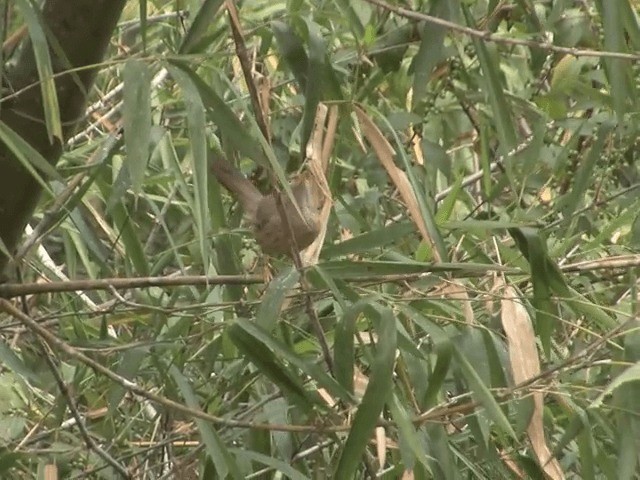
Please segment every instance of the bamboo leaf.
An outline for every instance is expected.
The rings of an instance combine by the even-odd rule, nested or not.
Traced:
[[[374,362],[371,369],[371,376],[360,405],[353,420],[352,427],[337,465],[334,478],[352,478],[359,464],[370,437],[374,430],[377,422],[384,406],[390,397],[393,385],[392,375],[394,367],[396,347],[396,328],[394,318],[390,310],[384,308],[380,313],[379,323],[377,327],[379,340],[376,351]]]

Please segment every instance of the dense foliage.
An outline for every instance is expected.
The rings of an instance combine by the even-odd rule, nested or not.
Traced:
[[[378,1],[241,1],[130,1],[95,85],[83,129],[71,138],[44,195],[17,256],[25,290],[1,324],[0,422],[2,478],[30,478],[31,472],[56,467],[60,478],[112,478],[127,469],[132,478],[190,478],[461,478],[638,478],[640,447],[638,280],[640,225],[637,68],[640,34],[636,1],[415,0],[388,4]],[[262,258],[235,202],[209,173],[210,151],[223,152],[265,191],[322,154],[330,158],[327,178],[333,201],[320,258],[298,269],[289,258]],[[4,30],[15,31],[22,23],[29,2],[15,2]],[[65,279],[83,280],[63,292]]]

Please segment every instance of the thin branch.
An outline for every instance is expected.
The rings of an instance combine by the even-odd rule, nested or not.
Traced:
[[[512,45],[516,45],[545,50],[577,57],[587,57],[610,58],[635,61],[640,60],[640,54],[625,53],[608,51],[604,51],[557,46],[548,41],[538,41],[509,38],[487,31],[482,31],[460,25],[456,23],[412,10],[390,4],[381,0],[365,0],[370,4],[375,5],[405,18],[417,21],[422,21],[437,25],[474,37],[491,42]]]
[[[177,10],[175,11],[146,17],[147,24],[151,24],[158,23],[165,20],[180,19],[188,19],[191,13],[187,10]],[[122,21],[118,23],[118,28],[124,29],[141,25],[141,21],[140,17],[135,19]]]
[[[246,275],[188,276],[113,278],[93,280],[72,280],[63,282],[12,284],[7,283],[0,286],[0,298],[11,298],[22,295],[48,293],[72,292],[78,290],[93,290],[128,289],[133,288],[195,286],[228,285],[237,285],[260,284],[264,283],[264,278],[259,275]]]
[[[76,403],[60,373],[57,366],[52,357],[44,340],[40,337],[38,344],[41,352],[51,372],[60,391],[66,402],[70,412],[73,417],[83,439],[89,450],[93,451],[124,478],[128,479],[132,478],[127,469],[96,443],[87,430],[84,420],[78,411]]]
[[[23,295],[80,291],[164,287],[265,284],[263,275],[222,275],[216,276],[194,275],[184,275],[186,276],[152,277],[111,278],[93,280],[74,280],[61,282],[39,283],[10,283],[0,284],[0,298],[12,298]],[[351,283],[386,283],[416,280],[435,273],[452,272],[458,277],[483,275],[490,272],[501,272],[512,275],[528,275],[520,269],[506,267],[494,264],[441,264],[439,265],[424,265],[423,271],[400,274],[365,275],[352,278],[346,277],[341,280]],[[567,273],[611,269],[624,269],[640,267],[640,254],[629,254],[602,258],[597,260],[574,263],[561,266],[560,270]]]
[[[92,170],[89,168],[71,178],[64,189],[56,195],[55,199],[38,224],[33,228],[32,232],[27,232],[27,238],[23,241],[14,257],[14,260],[16,264],[28,254],[34,246],[41,243],[45,236],[65,218],[70,213],[66,208],[66,203],[77,191],[80,187],[83,181]],[[103,145],[95,150],[85,164],[85,166],[98,168],[97,164],[105,153],[112,149],[119,138],[119,135],[111,134],[105,141]],[[62,210],[66,210],[64,217],[60,215]]]
[[[246,44],[240,23],[238,12],[234,1],[226,0],[226,7],[229,14],[230,24],[236,50],[236,54],[241,66],[253,108],[256,117],[256,121],[265,139],[269,142],[271,137],[264,114],[264,111],[260,102],[256,86],[253,79],[251,63],[248,57]]]
[[[80,132],[74,135],[67,140],[67,147],[72,147],[78,142],[83,139],[89,139],[91,131],[95,131],[98,133],[102,133],[99,126],[116,114],[120,112],[124,103],[119,100],[112,108],[102,115],[95,121],[91,123]],[[87,117],[92,113],[99,109],[106,107],[109,101],[119,93],[123,88],[125,84],[121,83],[108,93],[85,110],[85,117]],[[155,90],[165,81],[168,76],[168,70],[163,68],[151,79],[151,90]]]
[[[208,414],[198,409],[190,408],[173,400],[146,390],[129,380],[115,373],[60,339],[32,318],[21,311],[5,299],[0,299],[0,310],[14,317],[51,346],[57,348],[73,359],[82,363],[129,391],[152,402],[184,414],[230,428],[244,428],[256,430],[308,433],[334,433],[350,431],[353,426],[349,423],[338,425],[310,425],[255,423],[228,419]],[[631,322],[626,322],[577,354],[558,365],[517,385],[504,389],[496,397],[497,401],[504,402],[533,388],[543,388],[537,384],[545,380],[551,382],[562,371],[575,366],[577,362],[594,354],[597,349],[621,333]],[[455,413],[469,413],[480,405],[472,400],[461,403],[453,401],[437,406],[412,418],[411,422],[417,425],[433,421],[439,421]],[[393,422],[380,419],[376,425],[387,427],[394,426]]]
[[[533,133],[525,138],[509,152],[503,155],[500,155],[495,161],[490,163],[489,168],[489,172],[491,173],[502,168],[504,161],[513,157],[521,153],[530,145],[533,138]],[[465,177],[460,184],[460,188],[465,188],[473,184],[483,178],[486,172],[482,169],[479,170]],[[437,193],[434,197],[435,202],[438,203],[445,199],[457,186],[450,186]],[[547,126],[548,129],[553,129],[553,124],[551,121]]]
[[[349,431],[350,425],[331,426],[307,425],[285,425],[256,423],[227,419],[206,413],[201,410],[191,408],[168,398],[151,392],[122,376],[115,373],[100,363],[85,355],[72,346],[60,339],[32,318],[21,311],[5,299],[0,299],[0,311],[8,314],[20,321],[32,332],[47,342],[50,346],[55,347],[71,358],[86,365],[96,372],[103,375],[126,390],[165,407],[189,416],[202,419],[218,425],[222,425],[234,428],[245,428],[272,431],[307,432],[315,432],[319,431],[330,432]]]

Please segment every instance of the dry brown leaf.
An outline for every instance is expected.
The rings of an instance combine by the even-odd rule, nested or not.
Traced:
[[[335,143],[335,135],[337,127],[338,117],[339,110],[336,105],[329,106],[327,125],[323,143],[321,156],[323,171],[326,173],[328,169],[329,162]]]
[[[309,169],[315,181],[320,185],[321,189],[325,196],[325,200],[320,215],[322,225],[318,236],[314,242],[301,253],[302,266],[308,266],[317,264],[322,246],[325,241],[328,219],[332,205],[332,199],[330,189],[325,176],[328,165],[328,160],[331,154],[337,121],[330,121],[325,133],[325,125],[328,113],[336,114],[335,110],[329,111],[327,107],[323,104],[319,104],[316,113],[313,130],[305,152]],[[327,141],[331,138],[331,142]]]
[[[466,323],[470,325],[475,324],[475,319],[469,296],[466,288],[462,283],[455,281],[451,281],[443,290],[444,295],[455,300],[461,300],[461,305],[464,317],[465,317]]]
[[[387,451],[386,442],[386,436],[384,427],[379,426],[375,428],[376,444],[377,457],[379,465],[379,469],[382,470],[386,462],[386,449]]]
[[[550,203],[553,197],[553,192],[549,187],[545,185],[538,193],[538,197],[540,201],[542,204],[546,204]]]
[[[350,230],[346,228],[342,228],[340,232],[340,240],[343,241],[349,240],[349,239],[353,238],[353,234]]]
[[[503,281],[496,275],[492,275],[493,279],[492,284],[488,291],[484,297],[485,312],[491,317],[495,316],[498,312],[500,308],[499,301],[500,296],[499,294],[502,290],[504,285]]]
[[[354,366],[353,382],[354,388],[354,393],[358,399],[362,399],[367,388],[369,379],[357,366]],[[336,399],[328,392],[323,388],[319,388],[317,391],[320,396],[330,407],[334,407],[337,403]],[[351,410],[355,410],[354,406]]]
[[[270,124],[271,114],[270,102],[272,89],[269,77],[256,72],[254,73],[254,77],[261,109],[262,109],[264,118],[269,136],[268,141],[271,142],[271,128]]]
[[[305,154],[308,166],[315,172],[324,174],[324,167],[322,159],[323,148],[324,128],[328,112],[328,108],[324,104],[320,103],[317,107],[312,131],[308,142],[307,142]]]
[[[109,412],[108,407],[102,407],[100,408],[87,411],[85,415],[86,419],[93,420],[95,420],[103,417]]]
[[[356,365],[354,368],[354,374],[353,378],[354,382],[354,393],[358,399],[362,399],[368,385],[368,377],[360,371],[360,370]]]
[[[58,474],[57,465],[55,464],[46,464],[44,470],[44,474],[43,476],[45,480],[56,480],[59,478]]]
[[[504,451],[500,451],[500,458],[511,471],[520,479],[525,479],[526,477],[524,473],[516,461],[512,458],[510,454]]]
[[[408,209],[410,216],[420,232],[423,238],[431,247],[436,261],[441,262],[436,248],[428,233],[424,220],[420,212],[417,199],[405,172],[396,166],[393,160],[394,152],[392,147],[382,133],[371,119],[363,110],[356,106],[355,109],[356,114],[362,126],[363,133],[373,148],[380,162],[386,170],[391,180],[397,188]]]
[[[518,384],[538,375],[540,371],[540,363],[536,343],[536,339],[531,320],[526,309],[517,299],[518,295],[515,289],[510,286],[505,286],[501,305],[501,320],[507,339],[512,375],[515,383]],[[551,452],[546,442],[543,421],[543,394],[539,392],[533,392],[534,409],[527,431],[528,436],[535,454],[546,475],[553,480],[564,479],[564,475],[557,459],[551,457]]]
[[[403,480],[414,480],[415,476],[413,470],[406,470],[403,472],[402,479]]]
[[[412,142],[412,147],[415,160],[418,165],[424,165],[425,162],[423,152],[422,142],[419,142],[420,138],[416,136],[412,126],[408,130],[408,132],[409,138],[413,138]]]
[[[316,391],[319,395],[325,402],[329,407],[333,408],[337,403],[337,402],[324,388],[320,388]]]

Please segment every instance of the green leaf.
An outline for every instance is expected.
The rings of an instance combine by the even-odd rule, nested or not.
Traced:
[[[371,53],[371,57],[379,66],[382,74],[386,74],[398,71],[414,35],[414,25],[410,23],[399,26],[393,24],[388,28],[382,27],[378,33],[375,43],[370,49]]]
[[[620,9],[620,16],[624,24],[624,29],[630,40],[630,45],[636,50],[640,49],[640,26],[630,2],[621,2],[618,6]]]
[[[614,378],[590,405],[589,408],[597,408],[601,407],[603,402],[606,397],[622,386],[630,382],[638,382],[640,379],[640,363],[637,363],[624,370],[621,374]]]
[[[580,459],[581,477],[587,480],[595,480],[598,478],[595,473],[596,471],[596,465],[598,465],[599,469],[605,470],[605,466],[601,460],[597,458],[598,452],[594,450],[595,440],[590,428],[584,428],[579,434],[577,438],[578,450],[577,455],[578,453]],[[608,476],[608,478],[617,478],[612,476]]]
[[[308,20],[307,25],[309,32],[309,52],[307,80],[305,92],[305,103],[302,122],[301,140],[300,144],[303,157],[315,123],[316,111],[319,103],[323,98],[323,83],[319,73],[324,71],[326,67],[326,47],[318,25]]]
[[[486,410],[487,416],[505,433],[515,440],[517,438],[516,434],[502,410],[500,406],[491,393],[488,386],[481,378],[472,364],[467,358],[466,354],[459,348],[454,345],[453,352],[456,362],[468,384],[474,396]]]
[[[582,66],[582,62],[578,58],[568,55],[561,58],[554,67],[550,81],[550,88],[549,92],[551,96],[555,98],[560,97],[567,96],[572,94],[576,85],[578,84],[579,74]]]
[[[289,479],[294,480],[310,480],[311,477],[306,476],[299,471],[292,467],[288,461],[282,461],[270,456],[245,449],[233,448],[229,450],[239,458],[242,458],[271,467],[275,471],[279,474],[284,475]]]
[[[150,74],[145,62],[135,59],[129,59],[125,64],[123,74],[124,85],[123,94],[123,121],[125,136],[125,144],[127,153],[126,164],[129,170],[130,180],[135,194],[141,193],[142,184],[149,154],[150,137],[151,131]]]
[[[53,194],[47,182],[43,179],[38,171],[39,170],[53,179],[63,182],[64,181],[55,168],[36,150],[5,123],[0,120],[0,139],[15,156],[22,166],[28,171],[44,190],[51,194]]]
[[[193,21],[182,42],[179,49],[180,54],[194,53],[200,42],[205,35],[209,27],[218,15],[220,8],[225,0],[204,0],[198,11],[194,17]]]
[[[208,237],[210,230],[208,201],[209,156],[207,150],[207,140],[206,136],[204,106],[197,86],[192,82],[192,78],[180,70],[173,68],[170,72],[180,86],[184,95],[184,99],[187,110],[187,122],[189,130],[189,142],[191,149],[193,168],[193,179],[195,188],[194,221],[203,264],[208,267],[209,259]]]
[[[426,93],[429,77],[433,69],[441,59],[444,48],[444,42],[447,32],[447,28],[428,22],[424,22],[422,26],[422,32],[420,46],[412,62],[411,67],[414,75],[413,84],[412,109],[415,111],[417,107],[423,100]],[[429,15],[448,20],[450,19],[451,2],[444,0],[439,0],[432,3],[429,11]]]
[[[0,363],[13,372],[18,376],[30,381],[31,383],[38,384],[40,380],[37,374],[27,365],[23,361],[19,356],[14,353],[4,341],[0,341]]]
[[[335,300],[343,310],[345,309],[347,304],[344,296],[342,290],[347,288],[343,282],[339,282],[324,271],[322,267],[316,265],[311,269],[307,273],[309,280],[314,282],[314,285],[321,284],[330,290]]]
[[[17,467],[23,462],[28,460],[29,456],[28,454],[10,451],[4,447],[0,447],[0,473],[7,472],[7,475],[11,475],[10,472],[13,471],[15,472]]]
[[[542,271],[548,283],[549,289],[554,292],[556,296],[561,297],[566,304],[575,312],[583,315],[596,323],[602,328],[606,330],[612,329],[618,326],[617,322],[604,310],[590,301],[583,295],[567,285],[567,283],[562,273],[554,262],[545,254],[543,259],[544,265],[536,264],[536,269],[539,280],[542,276]],[[526,235],[519,229],[510,229],[509,232],[513,237],[519,249],[530,264],[534,264],[529,257],[530,253],[528,240],[532,234],[534,239],[536,234],[529,231]],[[545,299],[545,293],[547,286],[538,284],[541,289],[540,296],[541,301]],[[540,252],[541,248],[539,245],[534,249],[537,256]],[[551,321],[556,317],[552,316]]]
[[[588,199],[586,198],[587,192],[593,185],[594,170],[602,158],[604,146],[610,141],[610,137],[611,125],[602,125],[593,138],[593,143],[588,153],[585,157],[576,173],[571,190],[567,197],[559,202],[558,208],[562,213],[565,218],[572,218],[575,212],[579,207],[581,202],[585,203]]]
[[[472,36],[472,41],[476,49],[478,60],[482,69],[483,77],[479,79],[483,88],[483,92],[489,103],[500,142],[500,150],[504,155],[513,150],[517,144],[517,136],[514,127],[515,123],[505,95],[505,90],[498,67],[502,61],[497,55],[497,51],[489,48],[485,41]],[[477,28],[467,7],[464,4],[462,7],[468,26],[472,28]],[[510,171],[510,162],[507,162],[507,171]],[[511,175],[511,182],[515,180]]]
[[[350,392],[343,388],[335,379],[331,377],[315,363],[310,362],[293,351],[285,344],[275,338],[268,332],[254,323],[244,319],[238,319],[235,324],[236,330],[232,331],[237,334],[237,327],[243,329],[245,334],[251,337],[250,341],[263,351],[268,350],[268,356],[281,364],[283,359],[290,365],[299,369],[315,381],[322,387],[326,389],[328,393],[348,403],[352,402],[353,398]],[[313,395],[314,402],[318,399]]]
[[[619,436],[617,439],[618,448],[617,453],[617,470],[618,474],[617,479],[622,480],[632,480],[637,478],[638,456],[638,441],[636,436],[639,425],[636,417],[637,413],[632,415],[626,414],[621,415],[618,423],[619,427]]]
[[[606,57],[602,59],[610,86],[609,91],[613,101],[613,107],[620,122],[629,110],[637,105],[635,101],[637,91],[634,87],[634,80],[635,76],[631,69],[631,62],[627,60]],[[628,49],[625,34],[623,15],[624,10],[622,4],[628,2],[614,2],[598,0],[595,3],[602,18],[602,23],[604,39],[604,49],[608,51],[628,53]]]
[[[334,346],[334,365],[336,366],[335,373],[336,380],[350,393],[354,392],[353,386],[355,353],[354,338],[356,330],[356,324],[360,316],[364,314],[368,303],[367,299],[362,299],[345,310],[336,326]]]
[[[279,21],[273,21],[271,25],[277,44],[279,50],[282,57],[298,82],[299,88],[305,92],[307,89],[309,60],[305,51],[302,40],[289,25]]]
[[[365,28],[361,19],[361,17],[357,14],[368,7],[364,4],[354,5],[348,0],[336,0],[336,5],[342,13],[344,17],[348,19],[347,26],[353,32],[355,37],[360,41],[364,35]]]
[[[28,29],[38,72],[44,110],[44,116],[50,143],[59,142],[63,142],[63,137],[57,93],[56,88],[47,39],[40,14],[34,3],[24,0],[17,0],[17,3],[23,16]]]
[[[266,331],[272,331],[275,327],[281,312],[282,307],[287,295],[300,279],[300,274],[295,268],[289,268],[270,282],[264,295],[256,316],[256,324]]]
[[[444,425],[440,424],[429,424],[426,426],[428,451],[429,458],[433,458],[431,468],[434,472],[434,478],[442,478],[446,480],[456,480],[460,478],[459,468],[456,463],[456,451],[450,447],[449,436],[445,430]],[[462,462],[466,462],[463,456],[457,455]],[[465,466],[471,469],[470,465]]]
[[[583,430],[591,428],[591,422],[590,422],[586,411],[571,402],[570,403],[572,408],[561,437],[556,444],[552,454],[553,457],[558,458],[571,442],[574,441]]]
[[[226,331],[233,342],[243,355],[256,366],[259,371],[277,385],[288,400],[300,406],[304,411],[309,412],[319,401],[305,389],[303,384],[294,374],[274,353],[262,340],[255,335],[257,327],[248,331],[247,325],[236,322],[228,327]]]
[[[403,402],[394,392],[389,403],[390,413],[399,430],[401,442],[401,453],[403,453],[403,457],[407,457],[409,452],[422,464],[429,473],[432,473],[426,454],[424,443],[419,436],[415,428],[411,422],[411,417],[404,407],[407,402]],[[407,459],[404,463],[405,468],[408,468]],[[403,445],[407,451],[403,452]]]
[[[449,340],[437,342],[435,346],[436,363],[429,377],[428,386],[421,404],[423,409],[427,409],[436,405],[450,368],[453,349],[451,342]]]
[[[148,17],[148,8],[146,0],[141,0],[139,3],[139,8],[140,30],[140,34],[142,42],[142,47],[143,53],[147,53],[147,39]]]
[[[244,478],[240,471],[238,466],[229,451],[220,437],[208,421],[197,418],[192,419],[198,427],[207,454],[210,458],[220,478],[225,478],[230,474],[232,478],[239,479]],[[197,398],[187,378],[175,365],[170,365],[169,370],[171,376],[176,383],[187,405],[193,409],[201,409]]]
[[[188,76],[199,92],[200,99],[214,123],[219,127],[224,137],[229,143],[231,147],[246,157],[250,158],[258,163],[267,164],[267,161],[261,145],[254,135],[260,135],[259,130],[250,130],[238,118],[229,106],[206,82],[184,63],[176,61],[170,62],[174,68],[169,68],[170,72],[182,71]]]
[[[142,364],[150,354],[150,348],[134,348],[124,352],[117,367],[116,373],[126,379],[134,381]],[[118,384],[114,384],[109,392],[107,402],[109,410],[109,414],[112,418],[117,415],[117,411],[127,391],[124,387]]]
[[[393,385],[393,376],[396,348],[396,328],[394,316],[391,310],[385,308],[380,310],[377,328],[378,340],[374,361],[371,367],[371,375],[361,403],[356,412],[350,432],[341,455],[333,478],[354,478],[357,469],[361,462],[361,458],[378,421],[383,408],[392,393]]]
[[[146,256],[138,234],[139,232],[133,222],[131,215],[125,206],[122,197],[117,200],[113,200],[113,204],[109,211],[113,220],[113,224],[118,235],[119,240],[124,244],[127,254],[126,260],[132,265],[137,273],[144,276],[148,275],[149,269],[148,259]],[[97,178],[95,183],[102,192],[104,198],[110,198],[110,186],[103,179]],[[121,168],[121,172],[129,171]],[[79,224],[79,220],[75,220],[76,224]]]
[[[404,221],[402,222],[389,224],[382,227],[373,229],[362,234],[336,244],[330,245],[323,249],[323,255],[330,258],[353,254],[359,254],[368,250],[385,247],[403,239],[415,231],[415,226],[410,222]]]
[[[458,175],[453,185],[452,185],[450,193],[446,196],[440,205],[436,214],[436,223],[441,226],[447,229],[447,226],[442,224],[448,221],[452,214],[457,200],[462,190],[462,186],[463,176]],[[463,222],[459,222],[462,224],[466,224],[468,220],[474,220],[469,219]]]
[[[547,267],[552,263],[546,252],[546,245],[536,230],[528,228],[509,229],[518,246],[529,262],[534,292],[532,303],[535,309],[535,329],[539,336],[546,355],[550,356],[551,336],[555,328],[557,313],[551,297],[551,287],[552,281]]]

